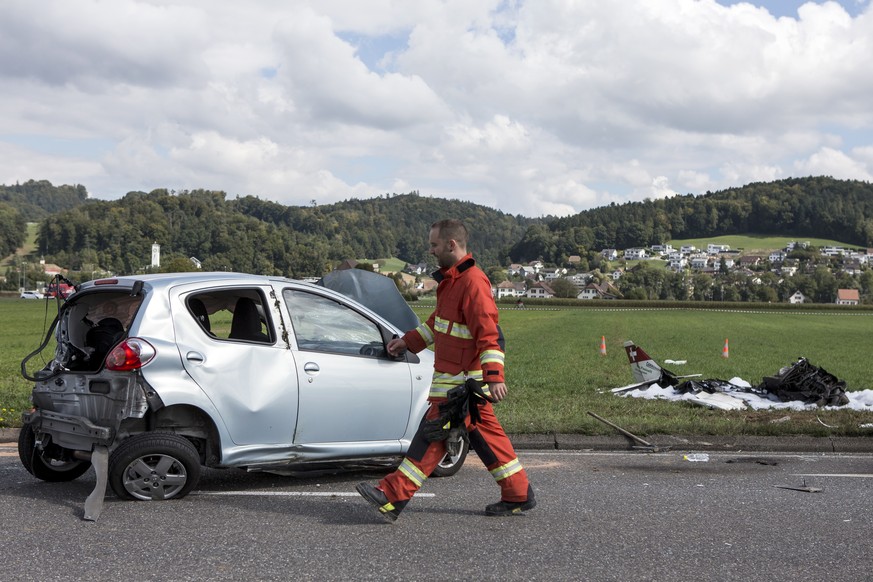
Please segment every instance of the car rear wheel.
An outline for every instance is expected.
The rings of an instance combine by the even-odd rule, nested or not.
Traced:
[[[458,454],[452,455],[447,452],[433,472],[431,476],[440,477],[446,477],[454,475],[460,470],[463,465],[469,450],[469,442],[465,434],[462,433],[457,437],[460,441],[460,448]]]
[[[74,480],[87,472],[91,465],[89,461],[76,460],[71,458],[70,451],[51,444],[45,449],[37,449],[36,444],[36,439],[34,430],[30,425],[26,425],[19,431],[18,448],[19,457],[26,470],[36,478],[49,482],[64,482]]]
[[[124,441],[112,454],[109,461],[109,484],[119,498],[147,501],[177,499],[184,497],[194,488],[199,480],[201,471],[199,454],[191,442],[182,436],[170,433],[146,433],[133,436]]]

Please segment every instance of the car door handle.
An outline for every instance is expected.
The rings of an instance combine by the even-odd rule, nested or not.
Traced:
[[[205,361],[205,357],[201,353],[194,351],[189,351],[186,355],[186,359],[191,362],[196,363],[202,363]]]
[[[307,362],[304,366],[304,372],[311,375],[316,375],[320,372],[320,368],[317,363],[311,362]]]

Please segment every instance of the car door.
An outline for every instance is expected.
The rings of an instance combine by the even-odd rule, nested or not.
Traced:
[[[383,329],[375,320],[336,298],[306,289],[285,288],[283,296],[293,331],[300,396],[294,443],[370,442],[400,439],[406,433],[412,402],[412,380],[410,364],[390,358],[385,351]]]
[[[174,289],[172,305],[177,344],[185,370],[209,398],[219,413],[234,443],[239,445],[258,444],[288,444],[292,442],[295,421],[297,416],[297,376],[294,370],[294,361],[286,343],[277,339],[274,323],[278,318],[267,298],[272,287],[246,286],[216,286],[204,288],[202,284]]]

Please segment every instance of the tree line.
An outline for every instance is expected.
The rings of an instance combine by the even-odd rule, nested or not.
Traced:
[[[568,256],[579,253],[580,249],[593,249],[645,247],[678,239],[689,239],[748,233],[831,239],[860,247],[873,246],[873,185],[867,182],[839,180],[827,177],[808,177],[753,184],[698,196],[690,195],[622,204],[613,204],[531,226],[509,254],[514,262],[525,262],[536,259],[555,264],[563,264]]]
[[[149,266],[151,244],[160,243],[162,256],[180,270],[191,256],[199,260],[204,270],[227,270],[297,277],[320,276],[345,259],[373,259],[395,257],[414,263],[428,261],[426,234],[431,223],[448,216],[459,217],[472,225],[471,249],[485,264],[498,264],[531,221],[463,201],[426,198],[414,193],[363,200],[354,199],[326,206],[287,206],[250,196],[229,199],[224,192],[201,190],[174,192],[161,189],[146,193],[134,191],[115,201],[94,200],[44,218],[39,229],[38,252],[57,263],[82,272],[99,267],[118,273],[137,273]]]
[[[102,269],[121,274],[137,273],[149,268],[151,244],[161,244],[164,268],[193,268],[190,257],[198,259],[206,270],[228,270],[299,277],[319,276],[345,259],[373,259],[396,257],[410,263],[433,262],[427,253],[426,234],[431,223],[448,216],[467,221],[472,231],[471,249],[485,268],[537,260],[562,266],[570,256],[580,255],[585,266],[597,269],[599,249],[644,246],[679,239],[750,233],[834,239],[864,247],[873,243],[873,187],[870,183],[813,177],[751,184],[718,192],[604,206],[564,218],[529,218],[458,200],[423,197],[417,192],[384,195],[369,199],[350,199],[330,205],[289,206],[251,196],[233,197],[217,190],[131,192],[116,201],[89,199],[84,186],[53,186],[45,180],[0,187],[0,251],[4,257],[24,242],[26,221],[39,222],[38,254],[46,260],[83,273]]]

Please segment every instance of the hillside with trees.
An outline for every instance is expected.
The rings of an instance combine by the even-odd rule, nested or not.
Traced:
[[[500,280],[509,264],[540,260],[548,265],[565,266],[572,255],[582,257],[575,269],[580,272],[601,268],[603,248],[625,249],[685,239],[749,233],[833,239],[860,246],[873,246],[873,187],[869,183],[818,177],[755,184],[697,196],[687,195],[597,208],[564,218],[529,219],[467,202],[426,197],[415,192],[349,200],[328,205],[288,206],[251,196],[229,198],[224,192],[208,190],[133,192],[113,201],[89,199],[83,186],[53,186],[44,180],[0,187],[0,251],[7,255],[23,241],[27,221],[39,220],[37,254],[47,262],[85,273],[104,270],[121,274],[142,272],[149,267],[151,244],[161,244],[163,269],[183,270],[194,269],[190,256],[198,259],[205,270],[229,270],[296,277],[319,276],[346,259],[379,259],[394,257],[409,263],[434,262],[427,254],[426,234],[430,223],[445,217],[458,217],[470,224],[473,235],[470,247],[487,273]],[[707,274],[689,286],[651,268],[631,273],[619,285],[627,298],[727,300],[781,300],[805,281],[801,278],[780,288],[763,272],[761,278],[776,294],[734,282],[726,275],[717,281]],[[797,255],[801,273],[810,280],[802,289],[805,295],[823,300],[832,288],[849,282],[827,278],[833,267]]]
[[[8,185],[0,185],[0,203],[5,203],[17,209],[26,222],[37,222],[52,214],[74,208],[86,202],[88,198],[86,188],[81,185],[65,185],[53,186],[49,181],[43,180],[38,181],[30,180],[22,184]]]
[[[861,247],[873,245],[873,184],[857,181],[836,180],[828,177],[790,178],[770,183],[757,183],[698,196],[690,195],[601,207],[571,216],[532,226],[510,252],[512,262],[524,262],[536,259],[555,264],[563,264],[567,256],[591,249],[645,247],[673,240],[750,233],[834,239]]]
[[[12,253],[24,243],[26,236],[26,221],[20,212],[12,205],[0,202],[0,259]]]
[[[301,207],[287,206],[249,196],[228,200],[225,192],[200,190],[176,193],[157,189],[149,193],[133,192],[116,201],[91,200],[74,208],[51,215],[42,222],[38,236],[39,254],[74,270],[88,270],[97,265],[117,273],[136,273],[149,265],[151,243],[158,242],[166,259],[196,257],[206,270],[229,270],[300,277],[321,275],[345,259],[398,257],[412,264],[428,260],[426,237],[430,223],[449,215],[469,222],[474,232],[470,247],[484,264],[497,264],[505,260],[508,250],[533,221],[467,202],[422,197],[415,193],[362,200],[354,199],[330,205]]]

